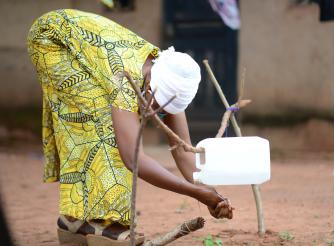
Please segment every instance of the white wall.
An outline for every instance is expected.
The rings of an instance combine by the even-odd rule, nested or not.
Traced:
[[[322,23],[319,20],[319,8],[317,4],[298,6],[291,6],[291,0],[240,0],[242,25],[240,35],[240,49],[239,68],[246,67],[245,97],[253,99],[252,105],[245,109],[245,113],[266,115],[270,114],[283,115],[287,112],[291,113],[302,110],[308,112],[318,112],[334,114],[334,21]]]
[[[240,33],[239,67],[247,69],[245,89],[245,97],[253,99],[253,103],[244,112],[248,114],[269,114],[284,115],[284,113],[298,110],[317,111],[334,114],[334,22],[319,23],[319,10],[317,5],[294,7],[289,6],[290,0],[240,0],[242,27]],[[0,96],[0,107],[32,105],[40,105],[40,88],[30,61],[27,55],[25,43],[27,32],[34,19],[48,11],[61,8],[76,8],[101,14],[106,16],[126,26],[151,42],[160,45],[161,21],[161,10],[162,0],[138,0],[136,10],[128,13],[104,12],[100,3],[96,0],[1,0],[0,17],[0,60],[0,81],[1,85]]]

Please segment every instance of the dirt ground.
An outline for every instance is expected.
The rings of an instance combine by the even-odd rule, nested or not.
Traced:
[[[231,200],[236,209],[234,217],[231,221],[213,219],[209,214],[205,206],[190,198],[156,188],[140,180],[139,188],[138,207],[140,212],[139,219],[139,231],[143,232],[149,238],[167,231],[183,221],[198,216],[202,216],[207,220],[204,228],[192,234],[178,240],[170,245],[203,245],[203,238],[211,235],[215,238],[220,238],[224,245],[334,245],[334,153],[292,153],[276,156],[272,161],[272,180],[261,186],[267,234],[261,238],[257,236],[257,221],[254,201],[250,186],[227,186],[217,187],[218,191]],[[27,146],[16,148],[0,148],[0,178],[2,198],[13,237],[17,245],[48,245],[53,246],[58,245],[56,230],[56,221],[58,214],[58,184],[43,184],[41,180],[43,157],[39,146]],[[154,147],[147,147],[147,152],[156,158],[169,170],[179,175],[166,146]],[[281,239],[285,234],[294,238],[290,240]]]

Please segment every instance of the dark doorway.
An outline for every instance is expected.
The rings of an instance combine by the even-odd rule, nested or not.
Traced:
[[[189,122],[191,135],[194,143],[201,139],[208,137],[213,137],[219,127],[221,118],[225,110],[214,88],[208,78],[202,60],[207,58],[220,84],[229,102],[234,103],[237,96],[237,86],[236,82],[237,72],[238,32],[225,26],[219,15],[212,10],[208,0],[164,0],[163,11],[164,16],[163,35],[163,49],[173,45],[177,51],[187,52],[201,65],[202,73],[202,80],[196,98],[187,110],[187,115]],[[230,129],[229,135],[233,134]]]

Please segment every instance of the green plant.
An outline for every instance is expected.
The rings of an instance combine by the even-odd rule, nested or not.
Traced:
[[[281,231],[283,232],[279,232],[279,237],[281,240],[290,241],[294,239],[294,236],[288,231]]]
[[[222,246],[223,244],[222,239],[221,239],[218,237],[214,238],[210,235],[207,235],[203,240],[203,245],[206,246]]]

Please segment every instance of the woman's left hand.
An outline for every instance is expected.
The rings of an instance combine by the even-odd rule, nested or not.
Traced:
[[[217,219],[222,218],[232,219],[233,217],[233,213],[234,207],[232,207],[230,202],[228,198],[225,198],[220,195],[219,195],[222,199],[222,201],[218,203],[214,210],[213,208],[212,208],[208,206],[208,209],[211,215]]]

